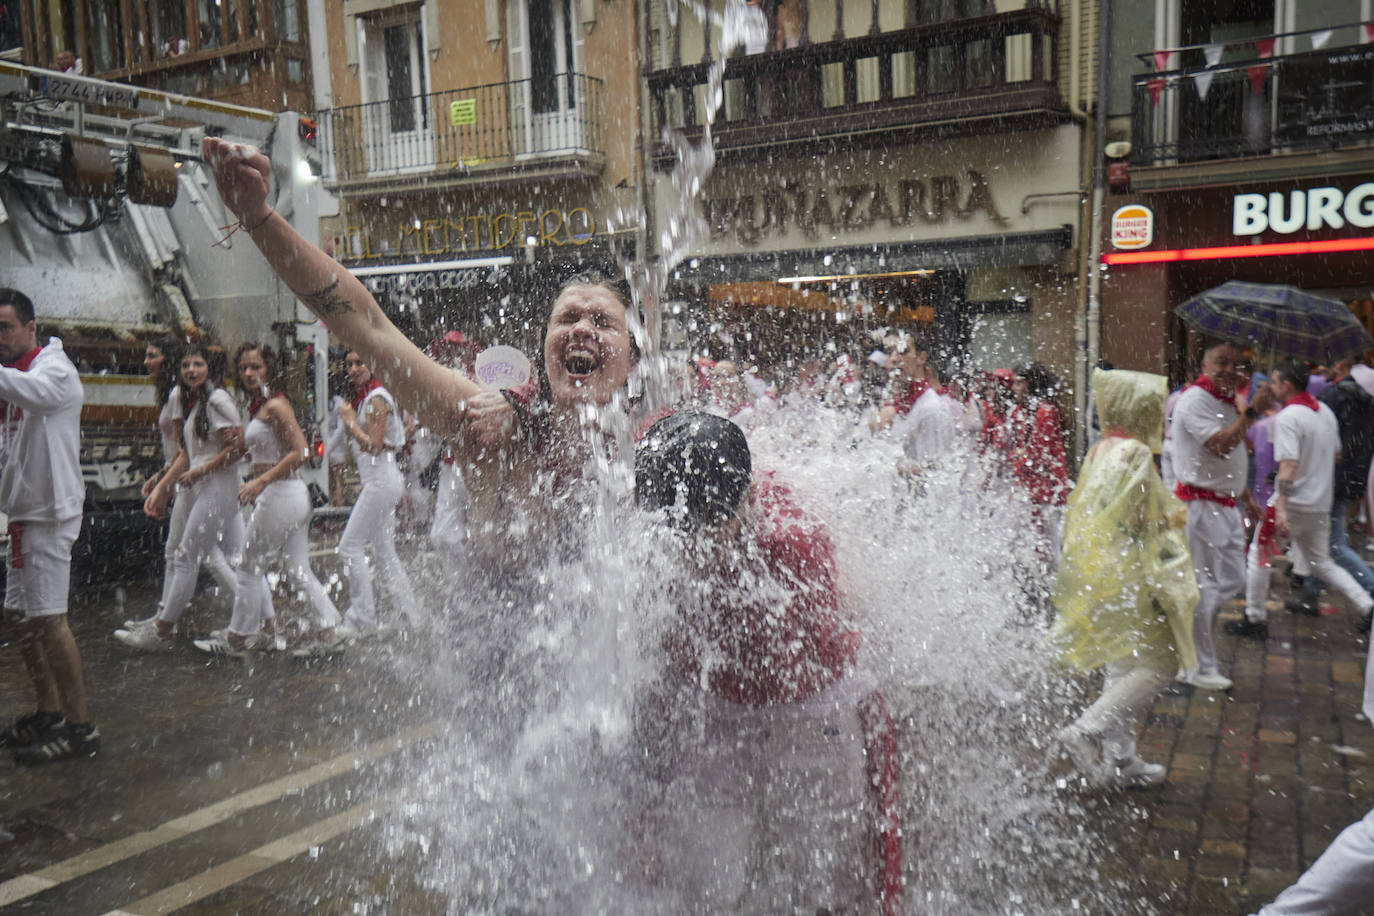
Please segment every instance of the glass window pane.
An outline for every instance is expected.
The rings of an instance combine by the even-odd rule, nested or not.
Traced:
[[[186,7],[183,0],[152,0],[148,5],[151,35],[155,58],[174,57],[186,52],[188,48],[186,21]]]
[[[217,48],[223,44],[222,25],[222,0],[197,0],[200,42],[200,48]]]
[[[296,42],[301,40],[300,27],[299,6],[297,0],[273,0],[274,25],[276,32],[276,39],[280,41]]]
[[[965,88],[990,88],[993,84],[993,75],[990,38],[970,41],[964,45]]]
[[[954,47],[947,45],[939,45],[927,50],[927,84],[926,89],[929,94],[939,94],[952,92],[955,87],[955,58]]]
[[[415,130],[415,106],[411,100],[413,81],[409,28],[405,25],[388,26],[384,31],[384,48],[391,131],[396,132]]]
[[[89,27],[91,62],[87,72],[96,73],[119,69],[125,65],[123,41],[124,32],[118,0],[104,0],[104,2],[91,2],[89,10],[90,20]]]
[[[880,59],[876,57],[859,59],[856,63],[857,89],[857,103],[863,103],[874,102],[880,100],[880,82],[879,69]]]
[[[897,53],[892,56],[893,78],[893,98],[905,98],[915,95],[916,86],[915,65],[915,52],[911,51]]]
[[[844,63],[836,63],[822,65],[822,106],[826,108],[838,107],[844,105]]]
[[[1007,84],[1031,80],[1033,36],[1030,32],[1006,36],[1005,42],[1006,68],[1004,77]]]

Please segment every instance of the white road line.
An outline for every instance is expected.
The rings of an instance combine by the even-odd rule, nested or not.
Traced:
[[[121,908],[107,912],[104,916],[155,916],[176,911],[323,844],[344,833],[362,827],[392,806],[399,793],[392,792],[361,804],[281,838]]]
[[[252,808],[262,805],[391,755],[409,746],[438,734],[439,722],[431,721],[374,742],[357,751],[344,754],[301,771],[237,794],[146,831],[137,833],[36,871],[17,876],[0,884],[0,907],[37,894],[63,883],[96,871],[226,820]]]

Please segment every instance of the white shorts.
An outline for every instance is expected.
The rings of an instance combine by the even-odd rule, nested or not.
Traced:
[[[61,522],[29,521],[10,522],[9,527],[10,544],[7,559],[7,578],[4,609],[24,611],[24,619],[65,614],[68,608],[72,546],[80,532],[82,518],[78,516]]]

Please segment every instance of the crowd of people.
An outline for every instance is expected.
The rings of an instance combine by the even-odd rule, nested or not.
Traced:
[[[1365,498],[1374,443],[1374,403],[1352,361],[1331,366],[1319,401],[1307,366],[1284,361],[1264,380],[1245,378],[1233,344],[1208,344],[1196,379],[1170,396],[1161,376],[1100,368],[1091,379],[1100,435],[1071,482],[1057,378],[1038,364],[955,377],[919,335],[886,332],[871,351],[800,363],[789,377],[728,358],[691,360],[674,409],[651,412],[626,389],[639,354],[627,291],[602,277],[575,276],[557,292],[546,328],[537,382],[491,391],[474,381],[475,344],[454,333],[420,350],[389,321],[366,288],[267,206],[269,165],[262,155],[210,138],[203,147],[224,200],[277,274],[347,347],[348,393],[337,399],[330,453],[349,449],[361,486],[338,546],[350,602],[341,614],[309,565],[310,496],[298,473],[308,449],[280,377],[281,356],[264,343],[244,343],[232,356],[233,394],[212,348],[165,339],[148,346],[146,366],[156,380],[166,464],[145,486],[145,512],[168,519],[167,572],[156,611],[115,631],[118,641],[145,652],[169,650],[204,565],[234,597],[228,624],[194,646],[213,655],[245,656],[282,647],[267,571],[276,562],[311,611],[306,636],[291,652],[304,659],[332,655],[391,626],[417,624],[424,613],[394,544],[398,505],[428,498],[414,488],[420,465],[438,466],[429,537],[441,552],[460,546],[499,589],[529,573],[531,556],[577,541],[594,450],[633,435],[636,504],[682,538],[687,578],[672,594],[681,619],[665,636],[662,703],[690,696],[707,721],[708,743],[655,740],[672,716],[647,716],[639,726],[664,785],[660,840],[682,868],[643,880],[669,883],[694,912],[748,900],[745,911],[843,909],[867,898],[886,914],[901,912],[903,893],[896,737],[879,682],[859,661],[863,634],[842,609],[830,534],[773,470],[754,467],[747,436],[789,399],[810,399],[864,415],[863,434],[898,444],[897,472],[916,492],[942,478],[982,487],[999,481],[1027,507],[1037,549],[1021,585],[1066,670],[1105,672],[1100,696],[1056,737],[1088,784],[1137,788],[1164,782],[1167,770],[1136,753],[1136,718],[1171,677],[1200,690],[1226,691],[1212,632],[1218,607],[1245,592],[1246,616],[1227,628],[1242,638],[1264,637],[1271,560],[1286,544],[1308,589],[1291,609],[1310,614],[1321,582],[1346,595],[1367,630],[1374,577],[1344,539],[1348,512]],[[0,733],[0,743],[34,762],[96,753],[99,737],[84,703],[79,655],[65,623],[68,564],[82,505],[74,449],[81,388],[58,340],[37,348],[31,303],[15,291],[0,292],[0,396],[8,403],[0,505],[12,519],[6,619],[21,626],[38,708]],[[493,658],[509,656],[520,634],[496,618],[516,612],[511,601],[492,609]],[[372,580],[374,568],[393,599],[379,607]],[[759,865],[758,845],[789,838]],[[1367,684],[1366,713],[1374,711],[1374,684]]]

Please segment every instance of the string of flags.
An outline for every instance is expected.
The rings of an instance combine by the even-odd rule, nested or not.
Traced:
[[[1215,70],[1224,52],[1229,49],[1253,47],[1259,60],[1266,61],[1273,57],[1277,38],[1268,37],[1241,42],[1216,42],[1176,49],[1154,51],[1152,55],[1155,71],[1161,73],[1174,69],[1179,50],[1201,50],[1208,68],[1189,75],[1200,98],[1205,100],[1217,73],[1227,71]],[[1255,63],[1244,67],[1253,93],[1259,95],[1262,91],[1270,63]],[[1179,81],[1181,75],[1167,77],[1158,75],[1145,82],[1153,105],[1157,106],[1166,83]],[[1307,33],[1313,50],[1321,50],[1328,44],[1334,33],[1334,28]],[[1374,43],[1374,23],[1361,23],[1365,42]]]

